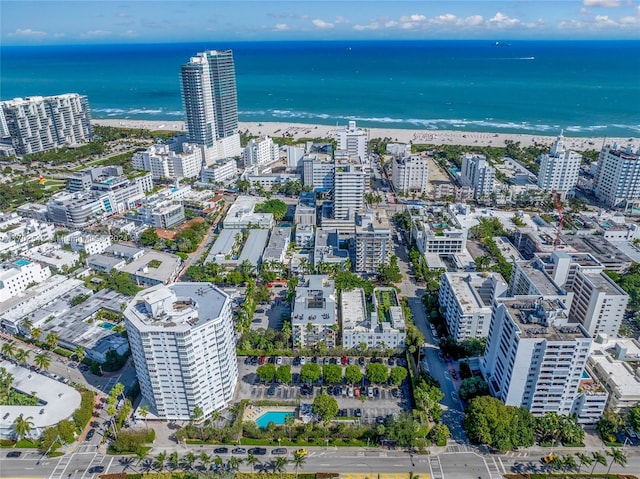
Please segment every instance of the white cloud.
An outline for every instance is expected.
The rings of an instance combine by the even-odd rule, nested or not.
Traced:
[[[587,7],[598,7],[615,8],[620,6],[621,4],[620,0],[583,0],[583,5]]]
[[[482,25],[484,22],[484,18],[480,15],[475,15],[464,18],[458,17],[455,15],[449,13],[435,17],[430,20],[431,23],[441,25],[459,26],[462,27],[473,27]]]
[[[413,14],[409,16],[403,16],[399,19],[401,23],[423,22],[426,20],[426,16],[419,14]]]
[[[594,19],[597,26],[614,26],[618,23],[606,15],[599,15],[594,18]]]
[[[349,24],[350,22],[349,20],[342,16],[338,16],[335,21],[334,23],[337,24]]]
[[[375,21],[365,25],[357,24],[353,26],[353,30],[358,31],[377,30],[382,26],[376,21]]]
[[[9,37],[32,38],[40,38],[44,37],[48,35],[45,31],[37,31],[29,28],[25,29],[21,29],[17,28],[15,32],[8,33]]]
[[[103,30],[91,30],[93,31],[88,31],[83,34],[80,35],[80,38],[94,38],[103,36],[107,36],[112,34],[112,32]]]
[[[624,16],[626,17],[622,17],[619,21],[620,24],[625,26],[639,24],[640,22],[640,17],[636,16]]]
[[[331,29],[335,26],[334,25],[333,23],[327,22],[321,19],[315,19],[311,21],[313,25],[320,29]]]
[[[520,24],[520,20],[515,18],[511,18],[501,12],[497,12],[494,17],[488,20],[489,24],[497,27],[498,28],[506,28],[516,26]]]
[[[276,24],[274,28],[275,31],[285,31],[289,30],[289,26],[285,23],[278,23],[280,24]]]

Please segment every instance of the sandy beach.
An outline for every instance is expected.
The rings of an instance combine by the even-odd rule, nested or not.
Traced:
[[[530,146],[536,144],[542,144],[550,146],[556,137],[552,136],[517,134],[472,132],[448,130],[403,129],[383,128],[368,128],[370,138],[391,138],[393,142],[422,144],[480,146],[504,146],[506,141],[519,142],[521,146]],[[327,138],[336,136],[336,126],[281,122],[239,122],[239,129],[243,132],[248,131],[251,135],[277,137],[287,136],[295,139],[304,138]],[[93,119],[93,124],[126,128],[139,128],[155,130],[185,131],[185,122],[167,121],[155,121],[120,119]],[[603,145],[605,138],[599,137],[578,137],[570,136],[565,139],[566,147],[578,150],[594,149],[599,150]],[[629,143],[629,138],[607,138],[605,142],[625,145]],[[638,145],[640,140],[635,137],[631,143]]]

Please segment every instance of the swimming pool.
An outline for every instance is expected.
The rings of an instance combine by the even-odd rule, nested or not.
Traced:
[[[22,259],[20,259],[15,262],[15,264],[18,266],[25,266],[30,264],[30,262],[26,260]]]
[[[100,326],[101,328],[109,330],[113,330],[116,326],[116,325],[111,323],[105,322],[103,322]]]
[[[585,371],[583,369],[582,375],[582,379],[590,379],[590,375]]]
[[[272,422],[277,425],[281,425],[285,424],[285,420],[288,415],[293,415],[295,418],[295,411],[291,410],[292,411],[275,411],[267,412],[256,418],[255,422],[260,428],[265,429],[270,422]]]

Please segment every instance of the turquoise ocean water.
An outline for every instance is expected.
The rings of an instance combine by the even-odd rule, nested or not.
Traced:
[[[489,41],[413,41],[341,42],[290,42],[133,45],[111,45],[1,48],[0,98],[79,92],[88,95],[94,118],[119,118],[182,121],[179,76],[180,65],[202,49],[233,48],[236,65],[240,121],[290,121],[327,124],[345,124],[348,119],[356,119],[361,126],[487,131],[544,134],[555,134],[563,127],[567,135],[640,136],[640,41],[580,42],[520,41],[494,43]]]

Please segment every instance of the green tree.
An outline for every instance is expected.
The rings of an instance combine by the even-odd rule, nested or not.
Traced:
[[[196,457],[193,451],[189,451],[183,456],[182,461],[185,469],[188,470],[192,469],[193,465],[196,461]]]
[[[407,372],[406,368],[398,366],[393,366],[390,371],[390,377],[393,384],[397,386],[400,386],[407,376]]]
[[[346,366],[344,376],[346,381],[350,384],[356,384],[362,382],[362,374],[359,367],[354,364]]]
[[[3,342],[0,351],[4,356],[11,358],[13,358],[16,352],[16,348],[14,344],[13,343]]]
[[[298,471],[299,469],[304,467],[306,461],[306,457],[304,455],[300,454],[294,454],[293,459],[292,461],[295,469],[296,477],[298,476]]]
[[[286,471],[286,466],[288,465],[289,461],[286,457],[282,456],[279,456],[272,460],[272,467],[275,473],[282,473]]]
[[[398,283],[402,281],[402,276],[398,264],[398,260],[396,256],[392,255],[390,259],[388,264],[381,264],[378,269],[379,273],[379,279],[383,284],[390,285],[394,283]]]
[[[86,353],[84,347],[80,345],[78,345],[74,350],[73,355],[77,360],[78,362],[82,362],[86,356]]]
[[[145,425],[145,429],[148,429],[147,423],[146,419],[149,413],[149,406],[145,404],[145,405],[140,406],[138,410],[139,415],[143,418]]]
[[[17,438],[18,443],[22,438],[28,437],[34,425],[33,420],[33,416],[25,417],[21,414],[20,416],[16,417],[12,424],[12,428]]]
[[[321,370],[319,365],[314,363],[308,363],[301,366],[300,378],[302,382],[314,382],[321,378]]]
[[[312,412],[318,416],[323,422],[327,423],[337,416],[338,410],[338,404],[335,398],[324,394],[320,394],[314,398],[312,405]]]
[[[276,375],[276,366],[272,363],[267,363],[260,366],[256,369],[256,372],[260,381],[265,382],[272,382]]]
[[[24,364],[28,358],[30,354],[30,350],[26,349],[17,349],[14,354],[14,357],[17,362],[21,364]]]
[[[591,453],[593,458],[593,464],[591,472],[593,474],[595,467],[599,464],[600,464],[606,467],[607,465],[607,461],[606,456],[605,456],[599,452],[596,451]]]
[[[614,440],[617,433],[624,424],[624,418],[620,414],[613,411],[605,411],[602,417],[596,425],[596,428],[603,440],[610,441]]]
[[[51,364],[51,359],[50,357],[47,353],[43,352],[38,354],[34,357],[34,364],[37,368],[45,371],[49,368]]]
[[[626,420],[627,424],[631,429],[635,431],[640,432],[640,402],[630,409],[627,413]]]
[[[579,452],[575,454],[579,461],[578,472],[579,473],[582,466],[588,466],[592,464],[594,460],[592,457],[584,453]]]
[[[461,400],[467,401],[475,397],[481,396],[485,396],[489,394],[489,388],[487,383],[480,377],[471,377],[463,380],[460,386],[458,393]]]
[[[154,458],[153,463],[153,467],[159,471],[161,471],[164,469],[166,460],[167,459],[167,455],[166,450],[162,452],[157,454]]]
[[[27,332],[30,332],[33,327],[33,323],[30,318],[26,317],[25,316],[20,323],[21,329]]]
[[[429,435],[432,441],[438,446],[446,446],[447,442],[450,437],[450,430],[446,425],[442,424],[435,424],[431,430]]]
[[[278,382],[283,383],[290,383],[292,379],[291,366],[289,365],[282,365],[277,368],[275,375]]]
[[[45,343],[50,350],[52,350],[56,348],[59,340],[59,338],[58,334],[52,331],[48,333],[45,339]]]
[[[425,342],[424,336],[417,327],[412,324],[408,324],[406,331],[406,337],[405,342],[407,350],[412,354],[416,354],[419,349]]]
[[[203,451],[203,452],[199,454],[198,458],[202,466],[205,470],[209,468],[208,467],[212,460],[210,455]]]
[[[180,461],[179,462],[179,457],[178,453],[175,451],[168,456],[168,462],[172,469],[174,470],[178,469]]]
[[[607,474],[609,474],[613,465],[613,464],[617,464],[622,467],[626,467],[627,459],[627,455],[620,449],[616,448],[612,448],[605,453],[612,458],[607,471]]]
[[[253,210],[257,213],[272,213],[276,221],[282,220],[287,213],[288,208],[286,204],[282,201],[277,199],[271,199],[261,203],[257,204]]]
[[[336,364],[327,364],[323,366],[323,371],[324,381],[327,383],[336,384],[342,382],[342,367]]]
[[[394,441],[399,448],[414,447],[418,434],[418,423],[414,419],[412,415],[407,413],[403,413],[397,418],[392,418],[387,421],[386,430],[386,437],[390,440]]]
[[[253,469],[255,469],[255,466],[260,463],[260,461],[254,454],[250,453],[249,453],[245,459],[245,463],[251,467]]]
[[[30,335],[31,337],[34,341],[38,341],[42,335],[42,329],[40,328],[34,328],[30,331]]]
[[[370,363],[366,366],[365,370],[367,378],[371,383],[384,383],[388,378],[388,369],[386,365],[379,363]]]
[[[146,246],[154,246],[158,242],[159,238],[155,228],[151,227],[143,231],[139,236],[138,241],[141,245]]]

